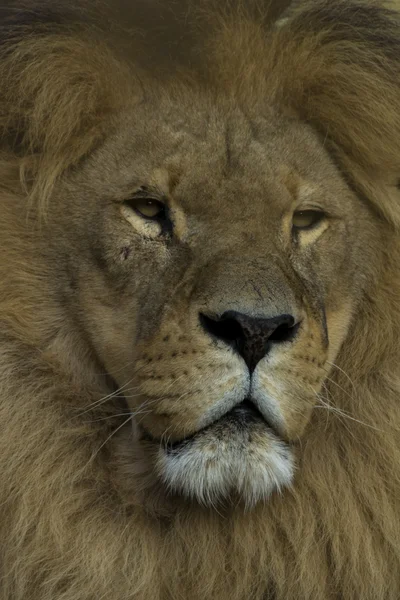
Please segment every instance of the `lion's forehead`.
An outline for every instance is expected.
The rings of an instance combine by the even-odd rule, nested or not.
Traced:
[[[206,217],[208,213],[213,217],[242,216],[246,212],[258,219],[261,215],[255,208],[267,211],[267,216],[273,216],[274,209],[281,211],[302,193],[324,195],[327,180],[334,180],[339,187],[343,184],[329,158],[323,153],[314,132],[302,124],[275,114],[248,114],[237,106],[226,111],[219,107],[188,108],[170,107],[164,113],[162,103],[157,111],[157,105],[130,111],[117,126],[117,132],[107,140],[92,162],[92,176],[88,179],[98,190],[113,193],[115,189],[130,191],[143,185],[153,186],[162,195],[175,197],[183,208]]]
[[[319,174],[322,168],[326,170],[329,163],[321,149],[319,141],[313,130],[300,122],[266,110],[266,114],[258,113],[248,114],[236,106],[224,109],[217,104],[212,107],[184,107],[184,116],[182,107],[178,105],[164,114],[161,106],[147,107],[142,114],[131,111],[127,121],[121,124],[121,149],[126,158],[139,154],[150,169],[163,164],[182,171],[194,178],[198,172],[212,172],[235,180],[260,181],[266,175],[279,168],[282,163],[289,163],[299,171],[308,172],[310,176],[317,180],[324,180]],[[312,153],[317,168],[312,169],[313,161],[308,158]]]

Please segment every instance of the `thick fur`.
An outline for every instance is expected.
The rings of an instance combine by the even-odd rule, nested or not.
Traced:
[[[72,9],[43,12],[33,5],[10,4],[1,33],[0,64],[0,119],[1,141],[0,184],[1,225],[0,306],[0,600],[203,600],[398,600],[400,593],[400,381],[400,20],[396,11],[377,2],[356,0],[308,0],[297,3],[275,26],[257,2],[249,12],[236,3],[201,3],[202,10],[187,6],[171,20],[171,31],[184,22],[193,34],[191,45],[183,38],[184,56],[180,60],[174,35],[169,52],[165,51],[169,22],[145,35],[132,23],[132,33],[103,28],[102,20]],[[325,383],[329,411],[316,406],[298,447],[298,476],[293,487],[248,511],[233,502],[213,509],[178,497],[166,502],[138,460],[136,484],[146,490],[145,503],[131,498],[118,477],[122,457],[106,445],[111,433],[124,422],[118,403],[105,407],[100,398],[113,392],[90,343],[82,345],[79,308],[65,309],[57,282],[69,250],[73,255],[75,222],[52,237],[46,219],[55,222],[50,209],[67,215],[74,196],[68,186],[95,150],[117,130],[117,118],[152,87],[179,97],[184,89],[208,99],[218,97],[247,104],[252,111],[265,104],[294,121],[311,124],[346,182],[368,208],[371,219],[359,223],[360,230],[372,232],[357,259],[367,281],[331,373]],[[155,41],[150,58],[142,48],[142,39]],[[82,203],[82,220],[87,217]]]

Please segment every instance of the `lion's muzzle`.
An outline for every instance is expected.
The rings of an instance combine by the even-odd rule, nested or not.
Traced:
[[[238,495],[250,506],[269,497],[272,492],[277,491],[291,483],[294,469],[291,449],[277,435],[261,414],[249,400],[245,400],[214,423],[192,436],[174,444],[167,444],[160,446],[157,463],[159,475],[170,490],[207,504],[213,504],[232,495]]]

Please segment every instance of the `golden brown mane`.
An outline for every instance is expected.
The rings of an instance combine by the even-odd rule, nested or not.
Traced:
[[[190,59],[181,60],[183,69],[190,62],[201,75],[211,79],[209,85],[226,85],[235,95],[253,90],[254,99],[262,97],[273,105],[286,108],[314,125],[326,138],[344,171],[369,198],[378,196],[378,207],[393,219],[397,218],[392,201],[383,190],[377,189],[376,179],[395,186],[398,178],[399,128],[398,98],[399,58],[398,14],[373,2],[336,0],[332,5],[322,0],[301,4],[290,13],[290,23],[271,32],[271,23],[256,18],[258,4],[250,3],[245,9],[241,3],[224,10],[202,3],[193,17],[194,39],[197,28],[202,33],[191,51]],[[92,11],[36,8],[27,13],[33,18],[10,18],[3,31],[1,74],[2,81],[1,124],[4,136],[22,145],[24,155],[42,157],[35,188],[41,199],[49,194],[51,183],[66,168],[90,150],[99,138],[104,117],[123,105],[126,68],[118,57],[126,48],[126,42],[115,43],[119,53],[115,56],[106,41],[110,42],[100,25],[93,22]],[[149,59],[135,38],[129,46],[130,60],[136,52],[139,65]],[[152,60],[156,62],[166,53],[156,45],[166,41],[160,36],[160,41],[155,38]],[[197,65],[202,43],[208,50]],[[193,72],[182,80],[199,78]],[[118,28],[116,36],[127,33]],[[186,49],[184,40],[182,51],[184,58]],[[56,108],[49,114],[49,104]]]

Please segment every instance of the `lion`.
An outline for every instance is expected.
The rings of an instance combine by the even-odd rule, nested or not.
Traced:
[[[110,6],[14,0],[3,6],[0,51],[0,203],[1,209],[0,328],[0,600],[399,600],[400,590],[400,18],[394,4],[364,0],[310,0],[267,6],[257,1],[135,2]]]

